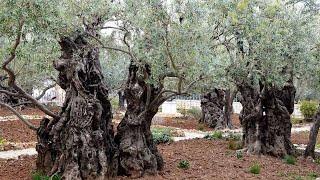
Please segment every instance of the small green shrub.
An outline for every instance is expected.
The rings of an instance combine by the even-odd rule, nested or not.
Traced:
[[[190,164],[188,160],[181,160],[180,162],[179,160],[178,167],[178,168],[183,169],[188,169],[190,166]]]
[[[259,164],[255,164],[251,166],[249,170],[251,172],[249,173],[256,174],[260,174],[261,168]]]
[[[315,147],[316,149],[320,149],[320,144],[316,144]]]
[[[153,140],[155,144],[168,143],[173,141],[172,134],[172,129],[168,128],[152,128],[151,130],[153,138]]]
[[[300,110],[302,113],[305,119],[308,120],[312,119],[312,118],[315,114],[317,110],[318,106],[318,103],[314,101],[302,101],[300,106]]]
[[[205,125],[201,123],[200,122],[197,126],[197,129],[200,131],[204,131]]]
[[[111,105],[113,110],[118,110],[119,108],[119,101],[117,97],[115,96],[116,97],[112,97],[110,100]]]
[[[197,120],[201,119],[202,115],[202,113],[201,109],[194,107],[190,108],[192,109],[187,110],[187,114],[195,119],[197,119]]]
[[[59,175],[55,174],[49,177],[50,176],[43,175],[43,174],[39,172],[36,172],[32,174],[32,180],[61,180],[61,177]]]
[[[6,142],[6,140],[4,138],[0,137],[0,146],[4,145]]]
[[[203,138],[208,139],[222,139],[223,138],[222,134],[224,134],[220,131],[215,131],[211,134],[208,134]]]
[[[314,163],[315,161],[315,163],[320,165],[320,158],[316,158],[318,159],[315,159]]]
[[[229,140],[241,141],[242,137],[241,134],[234,133],[230,133],[227,138]]]
[[[237,150],[242,149],[242,143],[238,141],[233,140],[229,140],[228,143],[228,149],[233,150]]]
[[[308,177],[310,177],[312,179],[316,179],[318,176],[318,174],[314,172],[310,172],[308,175]]]
[[[289,155],[285,155],[284,159],[283,159],[286,164],[289,164],[294,165],[296,162],[296,158],[293,156]]]
[[[291,123],[294,124],[299,124],[303,123],[303,118],[291,117]]]
[[[188,113],[187,109],[183,108],[178,108],[177,111],[178,113],[183,114],[181,115],[185,118],[187,115],[187,111]]]
[[[241,151],[236,151],[236,155],[237,159],[242,159],[243,157],[243,152]]]

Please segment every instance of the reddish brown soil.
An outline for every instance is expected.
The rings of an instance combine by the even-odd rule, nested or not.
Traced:
[[[45,115],[43,112],[35,108],[31,108],[28,107],[24,108],[22,110],[18,110],[19,113],[25,115],[38,115],[42,116]],[[0,116],[8,116],[15,115],[12,112],[7,110],[8,109],[0,108]]]
[[[301,159],[299,158],[295,165],[290,165],[286,164],[280,159],[267,156],[245,156],[241,159],[237,159],[235,156],[235,151],[227,149],[227,142],[223,140],[212,140],[200,139],[198,140],[193,140],[176,142],[171,144],[163,145],[159,145],[158,147],[163,156],[166,163],[163,171],[159,172],[158,176],[146,176],[140,179],[200,179],[269,179],[273,180],[284,179],[294,179],[300,176],[306,176],[312,172],[320,173],[320,166],[308,160]],[[35,161],[35,157],[36,156],[17,160],[12,160],[8,161],[0,160],[0,180],[17,179],[28,179],[34,168]],[[256,163],[261,166],[261,173],[256,175],[249,173],[249,167]],[[180,160],[188,160],[190,164],[190,168],[186,170],[179,169],[177,166]],[[116,179],[127,179],[127,177],[119,177]]]
[[[309,132],[300,132],[298,133],[292,133],[291,135],[291,139],[292,143],[297,144],[308,144],[309,140]],[[317,137],[317,144],[320,144],[320,132]]]
[[[199,124],[197,119],[191,118],[172,118],[166,117],[162,122],[156,123],[159,125],[174,127],[185,129],[194,129],[206,131],[211,131],[214,129],[201,124]],[[231,117],[234,128],[239,128],[240,126],[239,115],[235,114],[234,113]]]
[[[37,141],[36,134],[36,132],[28,128],[22,121],[18,120],[15,120],[11,121],[6,121],[0,122],[0,137],[4,138],[6,141],[13,142],[33,142]],[[39,126],[41,120],[28,120],[34,124],[34,125]]]

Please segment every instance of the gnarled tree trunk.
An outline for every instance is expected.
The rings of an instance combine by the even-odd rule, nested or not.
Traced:
[[[260,87],[251,85],[247,83],[238,84],[238,88],[242,96],[241,104],[242,102],[243,109],[240,116],[240,120],[243,128],[243,144],[248,153],[257,154],[268,154],[280,157],[289,154],[293,154],[293,146],[290,140],[291,132],[291,126],[290,115],[293,111],[295,89],[292,83],[288,82],[281,90],[273,86],[264,86],[260,83]]]
[[[317,138],[320,126],[320,103],[319,106],[317,113],[314,117],[314,123],[311,128],[309,136],[309,141],[306,149],[304,153],[304,157],[306,157],[310,156],[314,158],[315,158],[315,147],[317,140]]]
[[[129,69],[129,74],[125,90],[125,98],[127,101],[127,110],[125,116],[118,126],[115,140],[119,147],[120,154],[119,155],[119,174],[126,175],[133,177],[140,177],[145,174],[154,174],[163,168],[163,160],[154,143],[153,140],[150,128],[152,119],[157,112],[161,103],[156,103],[151,107],[147,106],[157,95],[161,91],[152,85],[148,86],[144,80],[144,78],[139,77],[139,68],[131,62]],[[145,66],[148,76],[149,76],[151,72],[148,66]],[[148,98],[148,90],[149,92],[150,98]]]
[[[226,124],[226,127],[231,128],[229,129],[233,128],[232,119],[231,120],[231,115],[233,112],[233,100],[236,93],[237,92],[234,92],[229,89],[228,88],[225,92],[225,97],[224,114],[224,120]]]
[[[48,175],[59,173],[64,179],[107,179],[117,174],[118,160],[118,152],[113,139],[113,130],[111,122],[111,105],[108,99],[108,90],[103,81],[99,59],[99,49],[87,41],[85,34],[75,33],[73,37],[64,37],[60,39],[60,43],[62,54],[59,60],[56,60],[54,64],[59,73],[58,83],[66,92],[66,98],[60,114],[60,118],[51,120],[45,119],[41,122],[41,126],[38,132],[38,143],[36,148],[38,152],[37,169]],[[97,33],[93,30],[87,29],[87,33],[91,33],[91,35],[97,37]]]
[[[202,123],[206,124],[210,127],[218,129],[222,129],[226,127],[228,125],[227,124],[224,117],[224,112],[223,108],[225,104],[225,97],[224,99],[225,94],[223,90],[215,88],[213,91],[206,94],[202,96],[201,101],[202,117],[199,122]]]

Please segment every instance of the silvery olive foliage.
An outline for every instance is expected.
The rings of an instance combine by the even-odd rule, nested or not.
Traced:
[[[19,23],[23,20],[22,41],[17,50],[16,60],[10,65],[15,70],[19,83],[26,86],[34,86],[49,77],[55,77],[56,73],[52,66],[52,61],[60,56],[58,41],[61,36],[65,36],[75,31],[82,31],[86,24],[90,24],[91,20],[97,17],[101,17],[101,35],[99,39],[89,38],[94,43],[101,46],[101,62],[106,79],[111,89],[116,91],[121,88],[126,80],[130,60],[140,66],[147,64],[151,67],[152,75],[147,81],[155,85],[159,85],[159,76],[167,75],[164,83],[167,89],[184,92],[198,92],[218,86],[224,88],[232,87],[236,81],[252,78],[257,82],[261,80],[281,86],[289,77],[288,73],[283,74],[284,67],[290,67],[296,79],[296,84],[305,79],[310,82],[301,86],[315,89],[316,75],[319,70],[315,70],[319,65],[319,22],[318,5],[316,1],[241,0],[237,1],[221,0],[161,0],[136,0],[114,1],[101,0],[79,1],[74,0],[62,1],[56,1],[38,0],[34,1],[16,0],[1,0],[0,26],[0,52],[2,59],[6,57],[14,41]]]

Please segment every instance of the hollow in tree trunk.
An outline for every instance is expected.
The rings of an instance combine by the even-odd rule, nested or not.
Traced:
[[[140,177],[146,174],[154,174],[163,168],[163,160],[154,143],[153,140],[150,128],[152,119],[157,112],[160,104],[156,103],[152,107],[148,108],[147,104],[148,98],[148,90],[149,88],[150,100],[154,99],[160,91],[151,84],[148,89],[146,82],[138,75],[139,68],[131,62],[128,78],[124,92],[127,103],[127,109],[124,117],[118,126],[115,140],[119,147],[120,154],[119,155],[119,174],[124,175],[128,175],[132,177]],[[148,66],[146,66],[147,73],[150,75],[150,70]]]
[[[225,128],[227,124],[224,117],[224,112],[223,108],[225,104],[225,102],[224,98],[225,94],[223,90],[215,88],[213,91],[206,94],[202,96],[201,101],[202,117],[199,122],[207,125],[212,128],[221,129]]]
[[[320,126],[320,103],[319,106],[317,113],[314,117],[314,122],[311,128],[309,136],[309,140],[308,144],[304,153],[304,157],[306,157],[310,156],[314,158],[315,158],[315,147],[317,140],[317,138]]]
[[[48,175],[56,173],[60,174],[64,179],[107,179],[117,174],[118,154],[116,146],[113,140],[113,130],[111,122],[111,105],[108,99],[108,90],[103,81],[99,59],[99,49],[88,42],[85,35],[75,32],[73,37],[62,37],[59,43],[61,47],[62,54],[59,60],[54,61],[54,66],[59,72],[58,83],[66,92],[66,97],[59,118],[50,120],[44,118],[38,131],[38,142],[36,148],[38,152],[37,169]],[[94,36],[98,36],[96,32],[92,30],[87,32]]]

